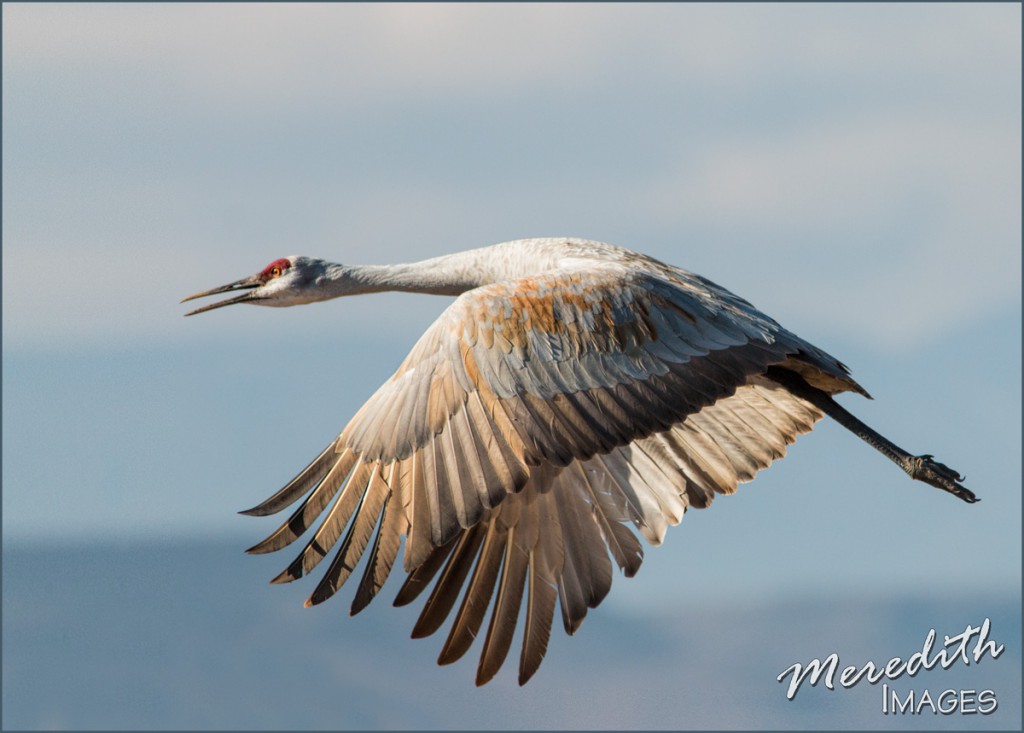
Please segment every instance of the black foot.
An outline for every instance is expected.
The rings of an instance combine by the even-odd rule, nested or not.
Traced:
[[[968,503],[975,503],[980,501],[975,494],[961,484],[964,479],[958,472],[941,463],[932,460],[933,456],[929,454],[912,457],[911,466],[908,472],[913,479],[919,480],[953,494]]]

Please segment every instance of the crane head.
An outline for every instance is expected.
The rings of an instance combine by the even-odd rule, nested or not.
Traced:
[[[274,260],[256,274],[228,284],[197,293],[184,298],[181,302],[223,293],[242,292],[233,297],[198,308],[185,314],[189,316],[237,303],[246,303],[271,306],[287,306],[310,302],[318,298],[309,296],[310,287],[321,274],[325,263],[311,258],[292,256]]]

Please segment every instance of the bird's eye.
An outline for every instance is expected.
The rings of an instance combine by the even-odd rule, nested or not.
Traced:
[[[283,275],[285,271],[289,268],[291,263],[287,259],[283,258],[274,261],[269,264],[259,273],[258,278],[261,283],[265,283],[272,279],[278,278]]]

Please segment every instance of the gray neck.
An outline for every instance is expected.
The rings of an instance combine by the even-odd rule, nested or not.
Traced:
[[[346,265],[323,263],[322,286],[327,298],[364,293],[399,291],[455,296],[472,289],[503,280],[527,277],[559,266],[567,256],[580,256],[580,244],[564,240],[539,239],[508,242],[483,248],[445,255],[417,262],[393,265]]]
[[[480,258],[471,256],[471,252],[438,257],[418,262],[392,265],[327,265],[327,278],[336,284],[335,291],[337,295],[345,295],[391,291],[411,292],[455,296],[472,289],[496,281],[496,273]]]
[[[368,293],[390,291],[412,292],[455,296],[486,283],[469,273],[432,272],[420,270],[415,264],[350,266],[349,275],[362,285],[362,292]]]

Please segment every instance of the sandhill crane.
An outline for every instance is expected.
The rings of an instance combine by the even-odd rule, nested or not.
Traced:
[[[190,296],[186,300],[222,293],[241,293],[190,312],[187,316],[238,303],[285,307],[369,292],[406,291],[458,296],[421,337],[395,372],[318,456],[284,488],[243,515],[275,514],[305,496],[290,518],[249,553],[277,552],[301,536],[326,509],[325,517],[299,555],[273,582],[290,582],[309,572],[338,544],[337,552],[305,605],[319,604],[337,592],[370,546],[351,612],[362,611],[384,584],[405,537],[403,567],[407,576],[394,605],[407,605],[433,584],[413,631],[413,638],[435,633],[461,599],[438,663],[453,663],[469,649],[494,598],[477,672],[478,686],[493,678],[509,651],[521,607],[526,607],[518,683],[529,681],[545,654],[557,599],[566,633],[572,634],[611,589],[610,555],[627,577],[637,573],[644,551],[629,522],[654,546],[689,507],[707,508],[716,493],[728,494],[785,453],[786,447],[827,413],[899,465],[907,474],[972,503],[978,500],[956,472],[927,455],[913,456],[869,428],[832,399],[843,390],[869,396],[841,362],[787,330],[740,298],[703,277],[610,244],[565,238],[520,240],[404,265],[352,267],[297,255],[276,260],[251,277]]]

